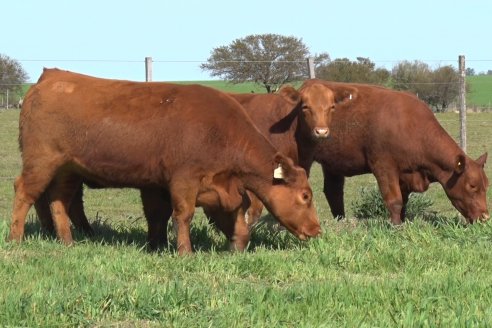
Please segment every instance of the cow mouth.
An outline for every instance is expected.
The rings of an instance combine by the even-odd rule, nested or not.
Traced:
[[[485,222],[489,220],[490,219],[490,215],[487,213],[483,213],[483,214],[479,216],[476,220],[478,222]]]
[[[467,221],[472,224],[478,222],[482,223],[487,221],[490,219],[490,215],[487,213],[482,213],[482,214],[478,216],[471,218],[473,217],[467,217]]]

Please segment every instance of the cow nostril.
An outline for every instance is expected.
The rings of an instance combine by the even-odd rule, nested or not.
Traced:
[[[329,132],[329,129],[325,128],[315,128],[314,131],[315,135],[319,137],[324,137],[328,136]]]

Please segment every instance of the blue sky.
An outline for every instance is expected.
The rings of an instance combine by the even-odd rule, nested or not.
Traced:
[[[154,60],[153,80],[171,81],[212,79],[199,68],[200,61],[206,61],[214,47],[230,44],[232,40],[252,34],[274,33],[302,38],[312,53],[328,52],[332,59],[346,57],[352,60],[359,56],[368,57],[378,65],[390,68],[397,62],[403,60],[421,60],[435,67],[439,65],[457,65],[458,55],[466,55],[467,65],[478,72],[492,69],[492,0],[446,1],[442,0],[410,1],[360,0],[334,1],[310,0],[298,1],[250,0],[246,1],[180,0],[167,1],[61,0],[9,0],[0,5],[2,27],[0,52],[19,61],[29,75],[31,81],[36,81],[44,67],[56,67],[101,77],[135,80],[145,80],[144,57],[151,56]]]

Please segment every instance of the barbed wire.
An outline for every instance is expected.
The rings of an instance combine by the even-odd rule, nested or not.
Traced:
[[[145,62],[145,60],[125,59],[78,59],[19,59],[20,62],[99,62],[130,63],[140,63]],[[306,63],[306,60],[240,60],[215,60],[212,62],[219,63],[223,62],[226,63],[236,63],[240,62],[249,63],[269,63],[273,62],[278,63]],[[381,60],[374,60],[367,58],[373,63],[388,63],[409,61],[432,62],[457,62],[457,59],[427,59],[409,60],[403,59]],[[153,62],[168,63],[205,63],[209,60],[186,60],[164,59],[152,59]],[[492,62],[492,59],[466,59],[466,62]],[[338,58],[333,60],[329,60],[326,62],[343,62],[346,60],[342,58]]]

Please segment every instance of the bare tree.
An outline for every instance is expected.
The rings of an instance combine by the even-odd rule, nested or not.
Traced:
[[[212,76],[220,77],[232,83],[239,83],[250,81],[257,83],[265,87],[268,93],[275,91],[283,84],[299,80],[307,76],[306,59],[309,55],[309,50],[299,37],[285,36],[274,34],[262,34],[260,35],[251,35],[234,40],[228,45],[214,48],[206,63],[199,66],[204,70],[210,71]],[[321,54],[316,57],[317,62],[322,62],[329,59],[328,54]]]

